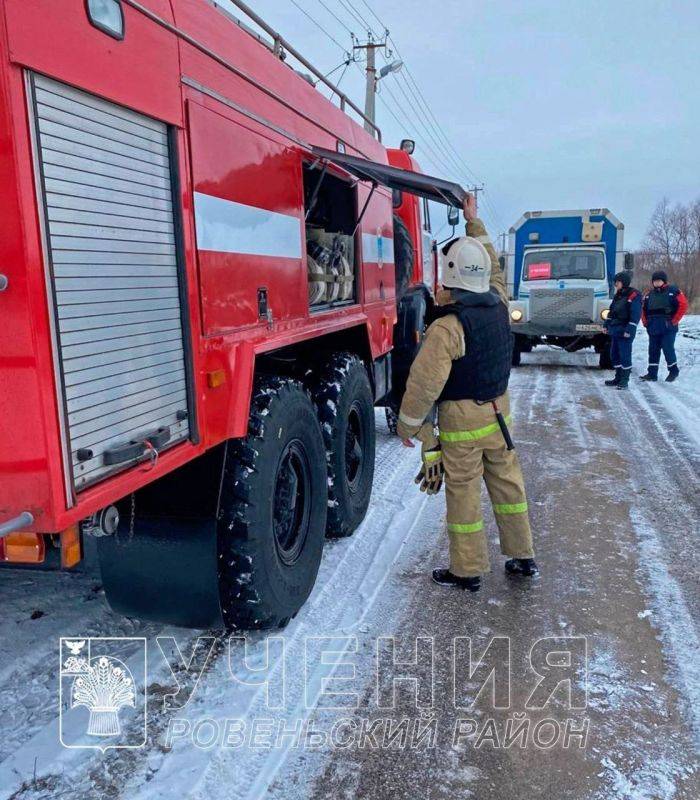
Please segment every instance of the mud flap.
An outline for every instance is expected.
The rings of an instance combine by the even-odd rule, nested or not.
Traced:
[[[127,519],[123,518],[117,535],[98,538],[98,551],[103,584],[108,602],[113,611],[123,615],[191,628],[224,628],[219,600],[217,566],[216,524],[214,519],[183,520],[177,517],[136,518],[133,536],[129,535],[129,515]]]
[[[115,612],[128,616],[181,626],[199,628],[224,628],[220,605],[216,524],[225,448],[217,447],[119,502],[120,522],[117,534],[96,539],[103,584],[109,605]]]

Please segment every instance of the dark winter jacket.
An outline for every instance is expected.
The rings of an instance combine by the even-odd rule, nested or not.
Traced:
[[[644,295],[642,307],[642,321],[650,336],[665,334],[668,330],[676,328],[689,307],[687,299],[678,286],[666,284],[660,287],[654,287]]]
[[[630,338],[634,337],[641,317],[642,305],[642,298],[640,292],[632,287],[625,287],[614,295],[609,308],[609,315],[605,323],[605,327],[610,336],[621,337],[628,334]]]
[[[465,343],[465,355],[453,362],[451,372],[438,401],[470,399],[480,401],[492,400],[502,395],[507,389],[512,359],[513,338],[507,308],[493,291],[478,293],[452,290],[453,304],[437,307],[434,312],[435,316],[456,315],[463,327]]]

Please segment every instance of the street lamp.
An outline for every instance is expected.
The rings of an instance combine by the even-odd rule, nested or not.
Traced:
[[[381,79],[392,73],[399,72],[403,67],[405,63],[401,60],[396,60],[391,63],[381,68],[378,75],[377,80]]]
[[[385,47],[385,43],[376,43],[371,40],[365,45],[356,46],[355,49],[365,49],[367,53],[366,68],[365,129],[372,134],[375,120],[375,99],[378,81],[392,73],[398,72],[403,66],[403,61],[396,60],[377,71],[375,67],[375,50],[381,47]]]

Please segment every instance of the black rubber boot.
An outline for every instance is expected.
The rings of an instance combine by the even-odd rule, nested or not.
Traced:
[[[628,389],[631,373],[631,369],[622,369],[620,379],[616,387],[619,390],[624,390]]]
[[[645,381],[652,382],[656,382],[657,380],[657,375],[649,371],[648,373],[642,376],[640,376],[640,380]]]
[[[505,561],[505,570],[508,574],[532,577],[539,574],[539,569],[533,558],[513,558]]]
[[[472,592],[477,592],[481,586],[481,576],[467,577],[460,577],[452,574],[449,569],[433,569],[432,578],[435,583],[442,586],[466,589]]]
[[[677,365],[673,365],[669,370],[669,372],[664,382],[674,382],[678,378],[679,374],[679,369]]]
[[[622,372],[621,368],[616,368],[615,372],[615,376],[611,379],[605,381],[605,386],[615,387],[619,384],[621,376],[621,372]]]

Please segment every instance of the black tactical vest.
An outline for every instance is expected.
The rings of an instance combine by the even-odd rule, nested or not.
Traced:
[[[626,325],[630,322],[631,312],[631,304],[629,301],[629,296],[637,291],[630,287],[617,292],[614,296],[609,309],[609,324],[618,325]]]
[[[464,329],[466,354],[453,362],[451,372],[438,401],[470,399],[483,402],[495,399],[507,390],[512,360],[513,336],[511,330],[507,307],[494,292],[480,294],[467,292],[452,292],[458,296],[453,304],[435,309],[434,317],[456,314]]]
[[[671,297],[668,286],[665,286],[660,289],[653,289],[649,294],[647,300],[647,307],[646,311],[648,316],[672,316],[674,311],[672,307]]]

